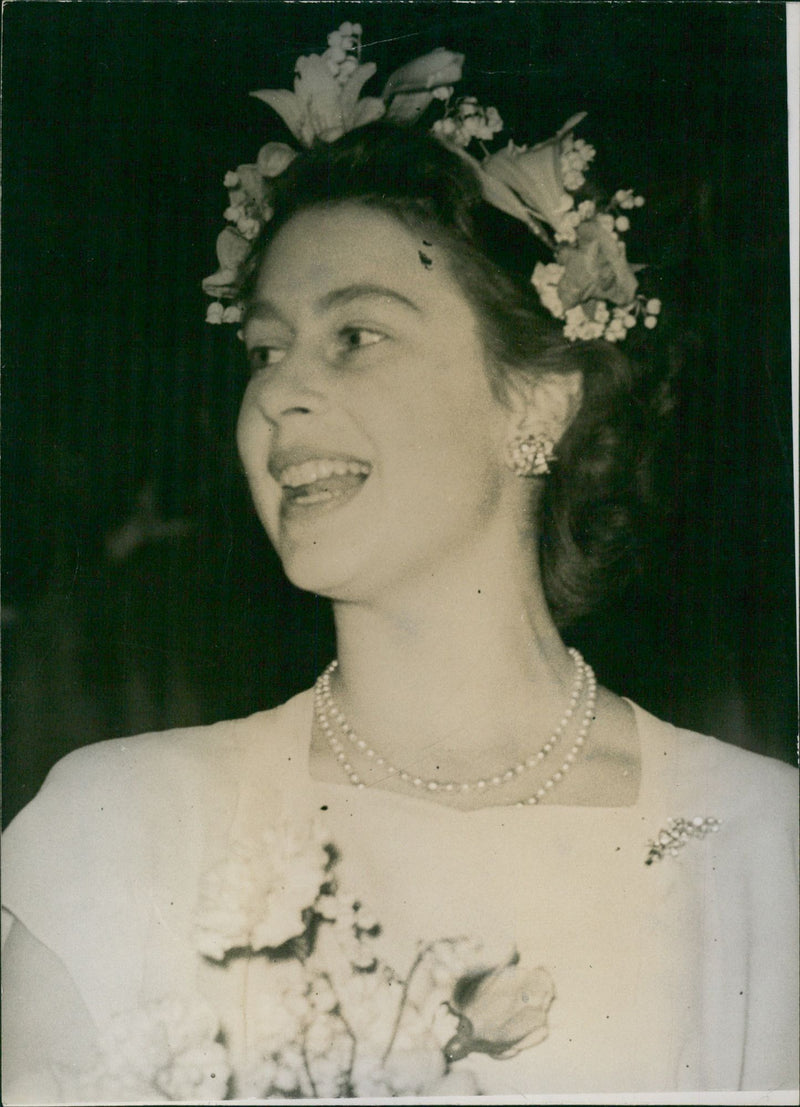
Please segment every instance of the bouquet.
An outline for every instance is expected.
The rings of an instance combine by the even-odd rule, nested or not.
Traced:
[[[113,1020],[104,1033],[99,1063],[81,1077],[78,1098],[108,1102],[222,1101],[227,1098],[321,1098],[476,1094],[481,1090],[469,1069],[469,1054],[482,1053],[501,1060],[542,1042],[548,1033],[547,1016],[555,991],[546,969],[525,967],[514,949],[499,957],[477,941],[463,935],[419,941],[409,965],[390,966],[379,953],[382,926],[361,899],[341,887],[337,874],[340,851],[316,831],[284,825],[267,830],[258,842],[234,842],[227,857],[204,876],[200,886],[194,938],[198,956],[228,973],[243,959],[258,961],[258,990],[248,1003],[246,1052],[234,1047],[224,1022],[200,996],[168,996]]]

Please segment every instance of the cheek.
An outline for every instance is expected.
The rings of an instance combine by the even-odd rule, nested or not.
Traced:
[[[263,522],[267,523],[267,518],[275,504],[280,498],[280,489],[269,473],[268,467],[270,443],[271,437],[266,423],[257,406],[246,394],[239,412],[236,430],[236,441],[238,453],[249,485],[256,509]]]
[[[499,445],[504,438],[507,415],[492,394],[482,363],[472,363],[470,371],[455,376],[448,362],[442,365],[441,383],[425,394],[417,419],[417,434],[445,456],[459,455],[460,463],[473,471],[493,462],[500,453]]]
[[[393,453],[397,471],[409,488],[409,494],[417,497],[417,509],[426,501],[443,506],[467,508],[469,504],[496,496],[504,471],[505,414],[480,378],[476,381],[468,374],[454,385],[442,375],[435,386],[431,388],[431,380],[409,401],[408,397],[400,397],[385,410],[391,413],[391,429],[387,424],[375,437],[395,443]],[[450,367],[447,363],[440,367],[444,375]]]
[[[236,440],[239,456],[245,468],[249,470],[249,465],[263,448],[266,432],[264,420],[260,414],[251,392],[251,386],[248,386],[242,401],[238,416],[236,430]]]

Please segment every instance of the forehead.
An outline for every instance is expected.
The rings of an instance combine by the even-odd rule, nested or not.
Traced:
[[[267,248],[256,283],[254,299],[286,296],[293,299],[323,296],[333,288],[353,284],[374,285],[392,289],[423,307],[434,302],[449,301],[449,309],[469,312],[467,301],[448,269],[446,249],[433,233],[413,230],[388,213],[355,203],[324,206],[297,213],[280,229]]]

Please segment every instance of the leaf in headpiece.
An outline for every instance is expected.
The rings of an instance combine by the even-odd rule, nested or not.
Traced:
[[[383,90],[382,97],[387,103],[392,97],[402,93],[430,91],[436,88],[453,84],[461,79],[464,56],[441,47],[406,64],[391,74]]]
[[[394,95],[387,111],[387,118],[400,123],[407,124],[412,123],[423,114],[433,99],[432,93],[425,91],[405,92]]]
[[[251,243],[231,227],[227,227],[218,234],[216,245],[217,256],[221,269],[236,271],[251,252]]]
[[[479,178],[484,199],[491,205],[511,216],[531,226],[532,220],[536,218],[534,213],[519,200],[515,192],[496,177],[479,169]]]
[[[534,227],[530,210],[520,201],[512,190],[498,178],[487,173],[483,169],[481,163],[458,144],[440,138],[439,141],[469,165],[477,176],[484,199],[492,206],[525,223],[533,230],[538,233],[538,229]]]
[[[587,116],[587,112],[582,111],[572,115],[553,137],[555,139],[561,139],[574,129]],[[545,145],[554,139],[550,139],[538,145]],[[533,147],[534,150],[539,147]]]

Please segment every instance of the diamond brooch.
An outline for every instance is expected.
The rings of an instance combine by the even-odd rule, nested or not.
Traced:
[[[649,850],[644,864],[648,865],[667,856],[676,856],[691,838],[703,838],[718,831],[722,820],[710,816],[706,817],[697,816],[691,819],[681,817],[668,819],[666,828],[660,831],[656,838],[648,843]]]

